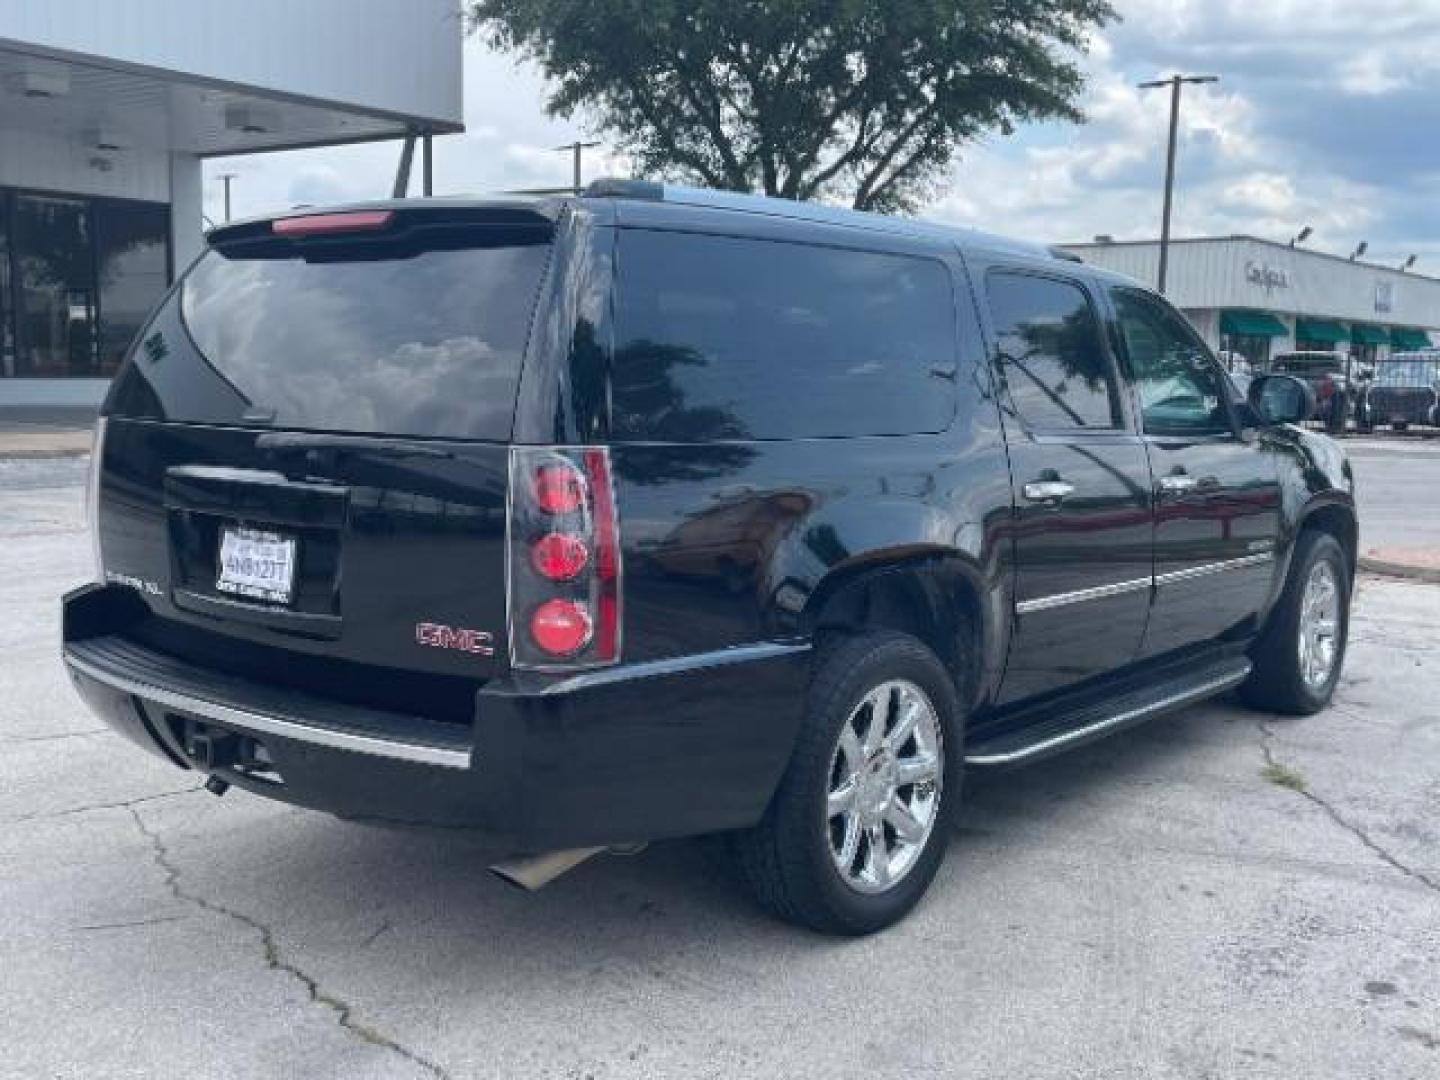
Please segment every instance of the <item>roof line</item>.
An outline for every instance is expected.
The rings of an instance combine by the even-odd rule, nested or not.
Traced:
[[[889,235],[948,242],[952,244],[1048,259],[1069,259],[1048,246],[973,229],[914,218],[905,218],[826,204],[754,194],[647,181],[607,179],[593,182],[584,193],[586,197],[619,198],[712,210],[746,213],[814,224],[856,228]]]

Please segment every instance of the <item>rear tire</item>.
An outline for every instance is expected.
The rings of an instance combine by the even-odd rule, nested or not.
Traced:
[[[1348,637],[1349,610],[1352,585],[1348,560],[1340,543],[1331,534],[1305,529],[1297,539],[1285,588],[1251,654],[1255,668],[1240,689],[1241,699],[1253,707],[1295,715],[1310,715],[1328,706],[1342,671]]]
[[[920,640],[884,630],[841,639],[821,653],[807,696],[806,713],[792,760],[762,821],[754,829],[734,835],[731,845],[741,874],[760,904],[782,919],[829,934],[863,935],[891,926],[912,909],[927,889],[944,857],[960,795],[963,713],[952,680],[938,658]]]

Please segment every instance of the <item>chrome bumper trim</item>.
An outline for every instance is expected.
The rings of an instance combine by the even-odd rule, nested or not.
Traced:
[[[174,709],[247,731],[270,734],[297,741],[381,757],[457,769],[469,769],[471,762],[470,752],[308,725],[291,720],[221,704],[173,691],[109,671],[83,659],[67,654],[64,659],[67,667],[110,688]]]

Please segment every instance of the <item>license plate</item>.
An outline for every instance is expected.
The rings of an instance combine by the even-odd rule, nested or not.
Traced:
[[[276,603],[288,604],[292,600],[297,539],[272,532],[240,526],[223,526],[221,532],[216,587],[218,591]]]

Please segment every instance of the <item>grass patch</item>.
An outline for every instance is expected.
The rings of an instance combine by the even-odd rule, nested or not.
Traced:
[[[1266,765],[1262,770],[1262,777],[1270,783],[1299,792],[1303,792],[1307,789],[1304,777],[1299,773],[1281,764],[1272,762]]]

